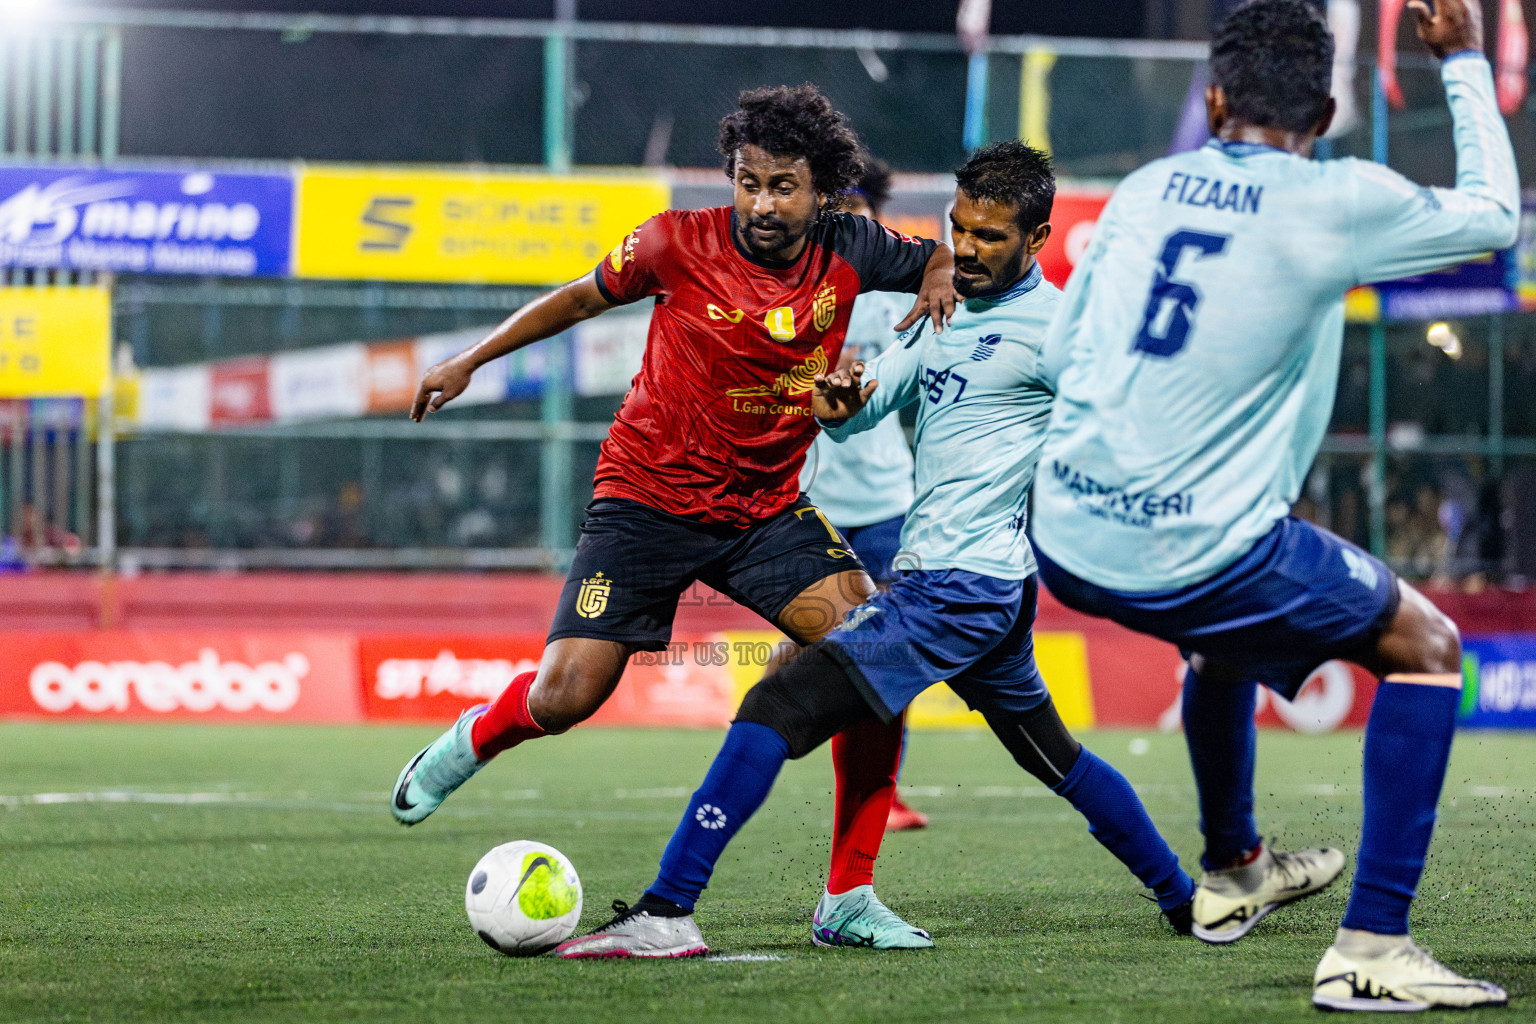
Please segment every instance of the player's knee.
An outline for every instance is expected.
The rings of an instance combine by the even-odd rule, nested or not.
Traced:
[[[842,665],[825,652],[822,644],[814,644],[763,679],[748,692],[737,712],[736,721],[754,722],[771,728],[785,740],[791,760],[803,757],[852,723],[873,714]]]
[[[598,679],[581,666],[569,663],[558,663],[542,670],[529,692],[528,709],[535,722],[549,734],[563,733],[593,715],[606,699],[612,688],[606,680]]]
[[[1425,631],[1423,645],[1424,671],[1439,674],[1459,674],[1461,670],[1461,645],[1458,627],[1450,618],[1435,608]]]
[[[1083,748],[1068,732],[1051,700],[1047,698],[1043,704],[1024,712],[989,710],[985,714],[988,724],[1021,767],[1052,789],[1060,785],[1075,765]]]

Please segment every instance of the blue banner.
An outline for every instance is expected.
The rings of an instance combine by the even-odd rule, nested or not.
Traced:
[[[1490,314],[1515,310],[1519,305],[1515,290],[1515,262],[1513,250],[1492,253],[1440,271],[1380,283],[1375,286],[1382,296],[1382,313],[1388,321],[1432,320]]]
[[[1463,636],[1464,682],[1459,724],[1464,727],[1509,728],[1536,729],[1536,633],[1514,633]]]
[[[289,174],[228,174],[199,170],[107,169],[52,166],[0,166],[0,267],[44,268],[162,274],[187,274],[243,277],[287,275],[291,264],[294,182]]]

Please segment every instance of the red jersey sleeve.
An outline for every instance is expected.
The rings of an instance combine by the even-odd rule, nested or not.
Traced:
[[[662,293],[667,290],[661,279],[664,269],[672,262],[669,258],[674,226],[671,211],[665,211],[651,218],[628,234],[594,270],[594,279],[599,291],[614,305],[633,303],[645,297]]]
[[[860,292],[883,291],[916,293],[920,291],[926,265],[939,243],[931,240],[907,236],[891,230],[864,216],[840,212],[826,222],[825,244],[849,263],[860,277]]]

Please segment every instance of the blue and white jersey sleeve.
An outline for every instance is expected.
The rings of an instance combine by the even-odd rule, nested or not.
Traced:
[[[1457,170],[1455,189],[1424,188],[1380,164],[1350,160],[1356,192],[1352,242],[1355,283],[1368,283],[1428,272],[1514,245],[1518,231],[1520,204],[1518,175],[1511,144],[1498,109],[1491,69],[1482,54],[1469,53],[1446,60],[1441,71],[1453,120]]]
[[[830,437],[818,435],[807,456],[800,483],[811,501],[839,528],[848,529],[884,522],[906,514],[914,498],[914,459],[898,417],[890,416],[875,423],[852,444],[835,444]],[[912,296],[904,293],[868,292],[857,297],[850,319],[843,353],[870,362],[897,342],[894,325],[902,320],[912,305]]]
[[[824,431],[833,441],[845,442],[850,436],[874,428],[887,416],[916,401],[921,369],[921,334],[929,329],[929,321],[925,319],[903,334],[896,344],[874,359],[866,362],[862,379],[866,384],[872,380],[879,382],[860,412],[840,424],[823,424]]]

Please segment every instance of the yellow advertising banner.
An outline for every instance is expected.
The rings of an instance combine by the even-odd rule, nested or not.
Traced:
[[[110,290],[102,287],[0,287],[0,397],[13,398],[53,397],[96,397],[108,390],[110,378],[111,320]]]
[[[547,175],[450,170],[419,171],[383,168],[308,167],[299,176],[295,272],[298,277],[541,285],[562,283],[587,272],[635,226],[670,205],[670,187],[658,177],[633,175],[552,177]]]
[[[1088,729],[1096,724],[1085,637],[1081,633],[1041,631],[1034,634],[1036,660],[1063,721],[1071,729]],[[907,723],[912,729],[925,730],[986,729],[986,721],[980,713],[973,711],[946,685],[935,685],[919,695],[907,709]],[[732,630],[717,634],[729,644],[730,658],[729,668],[737,705],[762,677],[766,660],[765,654],[785,638],[782,633],[772,630]]]

